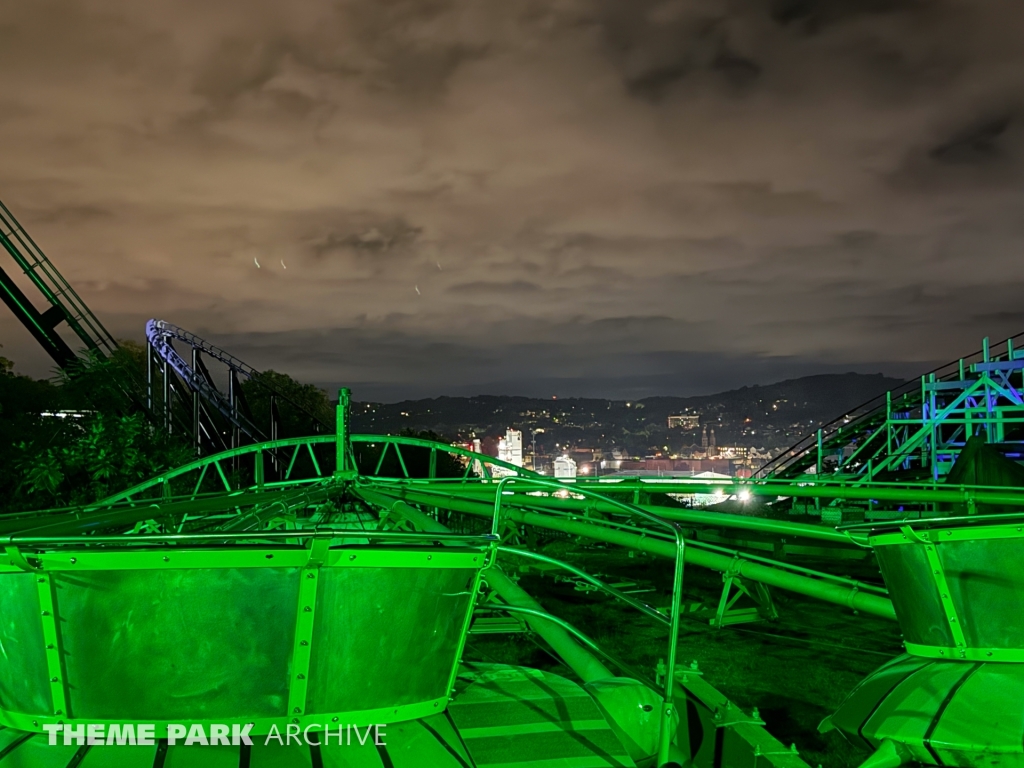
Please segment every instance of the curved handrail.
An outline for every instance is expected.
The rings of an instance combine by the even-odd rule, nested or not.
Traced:
[[[500,527],[502,506],[505,488],[510,485],[519,484],[575,493],[585,496],[596,497],[669,532],[675,539],[675,560],[670,617],[668,664],[664,686],[658,757],[660,763],[667,761],[671,736],[672,707],[682,591],[685,547],[681,526],[672,521],[666,520],[633,505],[610,498],[587,488],[571,488],[559,481],[535,477],[506,477],[499,482],[496,489],[491,533],[497,535]]]
[[[600,590],[633,607],[650,617],[667,625],[671,622],[670,617],[666,616],[656,609],[622,592],[598,579],[585,571],[563,561],[538,553],[499,545],[497,549],[499,553],[503,552],[522,557],[530,558],[557,566],[585,580]]]

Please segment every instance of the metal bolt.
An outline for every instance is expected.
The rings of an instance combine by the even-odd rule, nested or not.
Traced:
[[[32,723],[34,727],[38,727],[38,721],[34,720],[33,719]]]
[[[350,561],[354,561],[356,559],[356,555],[352,554],[354,555],[350,555],[349,559]]]
[[[59,709],[55,711],[55,714],[59,715],[63,714],[62,710]]]
[[[303,610],[305,611],[303,612],[311,612],[312,610],[313,609],[309,606],[305,606]]]
[[[439,703],[435,701],[434,704],[434,706],[435,708],[439,706]]]
[[[55,649],[55,645],[53,644],[47,644],[46,647],[46,649],[50,650]]]
[[[271,559],[273,558],[273,554],[268,554],[264,557],[266,557],[266,559]]]
[[[308,646],[309,644],[309,642],[305,640],[300,641],[300,643],[301,646]]]
[[[297,724],[300,722],[298,718],[293,718],[292,722],[293,724]],[[298,712],[299,710],[297,709],[294,711]]]
[[[70,563],[73,564],[77,563],[77,558],[73,557],[71,558],[70,559]]]
[[[299,707],[295,707],[293,710],[293,712],[297,714],[301,712],[301,710]]]
[[[432,555],[428,555],[427,558],[427,560],[431,560],[432,559]]]
[[[332,718],[332,722],[337,722],[339,721],[339,717],[336,716]]]
[[[162,558],[164,562],[169,562],[170,559],[169,556],[165,556]]]
[[[49,616],[51,612],[43,610],[41,613],[42,616]]]
[[[39,578],[38,581],[40,583],[45,583],[45,578]]]
[[[315,574],[311,572],[307,574],[307,578],[310,579],[311,579],[315,578]]]
[[[297,675],[297,679],[301,680],[305,679],[305,675],[300,673],[300,674]]]
[[[51,677],[50,681],[53,683],[59,682],[59,679],[56,677]]]

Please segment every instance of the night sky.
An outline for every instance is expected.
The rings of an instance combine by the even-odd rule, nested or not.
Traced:
[[[855,371],[911,375],[1024,328],[1024,4],[1007,0],[724,1],[271,0],[8,0],[0,17],[0,196],[116,337],[142,339],[145,319],[158,316],[201,334],[248,362],[324,386],[351,385],[358,400],[483,393],[633,398],[651,394],[693,394],[819,372]],[[26,374],[45,376],[51,365],[6,309],[0,306],[0,350]]]

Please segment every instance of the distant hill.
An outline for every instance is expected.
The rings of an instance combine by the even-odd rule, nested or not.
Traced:
[[[747,387],[711,395],[691,397],[652,397],[637,401],[621,401],[587,398],[548,399],[502,396],[443,397],[386,404],[356,403],[353,408],[353,428],[358,432],[396,433],[430,431],[448,440],[498,436],[508,427],[524,430],[527,443],[532,430],[544,430],[537,436],[538,448],[569,445],[593,447],[622,447],[636,454],[667,445],[686,445],[698,441],[702,426],[714,427],[718,445],[735,444],[782,448],[822,424],[902,383],[899,379],[876,375],[848,373],[810,376],[764,385]],[[667,416],[687,412],[700,415],[700,426],[695,430],[667,429]]]

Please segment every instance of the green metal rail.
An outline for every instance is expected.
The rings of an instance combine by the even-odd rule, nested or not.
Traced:
[[[117,348],[117,343],[4,204],[0,201],[0,243],[50,307],[45,311],[40,313],[6,275],[0,269],[0,295],[19,319],[61,367],[65,367],[76,358],[67,345],[56,332],[57,325],[64,321],[87,348],[102,357],[109,357]]]

